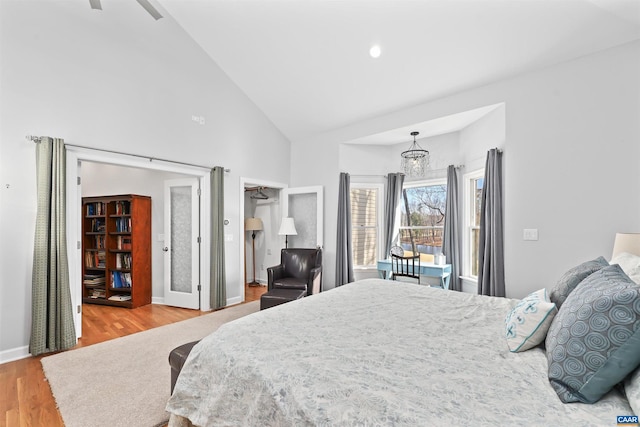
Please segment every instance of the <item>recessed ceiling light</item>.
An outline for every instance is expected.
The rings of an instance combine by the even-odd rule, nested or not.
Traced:
[[[371,47],[369,53],[372,58],[376,58],[380,57],[381,53],[381,49],[379,45],[376,44]]]

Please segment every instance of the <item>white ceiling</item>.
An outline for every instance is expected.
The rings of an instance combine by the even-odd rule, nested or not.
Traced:
[[[640,0],[190,0],[154,0],[161,10],[173,17],[291,141],[303,141],[314,136],[458,92],[632,41],[640,38]],[[367,52],[375,42],[383,48],[381,57],[373,60]]]

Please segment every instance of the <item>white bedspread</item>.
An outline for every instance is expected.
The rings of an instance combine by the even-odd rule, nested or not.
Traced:
[[[398,282],[371,279],[357,282],[326,292],[259,312],[224,325],[194,348],[181,372],[175,391],[167,405],[173,423],[185,417],[198,426],[220,425],[237,426],[511,426],[595,426],[616,425],[616,415],[633,414],[625,398],[615,390],[596,404],[563,404],[548,383],[545,352],[538,348],[521,353],[510,353],[504,338],[504,317],[517,301],[466,294]]]

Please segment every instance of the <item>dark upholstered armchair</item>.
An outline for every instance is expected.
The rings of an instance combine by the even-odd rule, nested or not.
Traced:
[[[317,294],[321,291],[322,259],[322,249],[293,248],[281,249],[281,264],[267,269],[268,277],[268,291],[275,289],[292,289],[305,290],[307,295]]]

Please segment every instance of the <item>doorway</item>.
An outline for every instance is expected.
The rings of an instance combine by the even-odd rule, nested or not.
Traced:
[[[289,239],[289,247],[323,247],[323,186],[291,188],[286,184],[241,177],[240,182],[240,211],[246,219],[262,211],[264,232],[256,237],[255,269],[258,277],[262,274],[262,279],[257,281],[267,283],[266,268],[280,264],[280,250],[285,247],[285,238]],[[241,276],[244,283],[240,283],[242,291],[242,301],[246,301],[246,277],[252,277],[252,273],[247,274],[248,268],[253,272],[253,259],[251,235],[244,227],[244,221],[240,221],[239,235],[244,236],[245,245],[240,245],[240,270],[246,273]],[[269,209],[259,210],[247,202],[250,196],[246,195],[247,188],[267,188],[278,193],[278,199],[272,202]],[[300,232],[294,236],[283,236],[278,234],[283,216],[294,216],[296,227],[300,227]]]
[[[251,287],[247,284],[255,279],[260,285],[267,285],[267,275],[266,268],[279,264],[280,237],[277,233],[281,218],[280,191],[288,186],[286,184],[258,179],[241,177],[240,182],[240,210],[243,219],[239,223],[240,231],[239,235],[243,237],[243,242],[240,246],[240,271],[244,273],[240,275],[242,294],[242,301],[257,298],[266,289],[261,286]],[[250,217],[260,218],[262,225],[262,230],[254,232],[245,230],[245,219]],[[255,233],[255,241],[251,236]],[[255,246],[255,258],[253,249]]]
[[[82,166],[88,167],[111,168],[123,167],[143,173],[156,172],[157,176],[172,177],[189,177],[198,181],[202,193],[199,209],[201,221],[201,249],[198,254],[200,283],[202,288],[200,299],[201,310],[209,310],[209,275],[202,273],[209,271],[210,189],[209,169],[201,167],[178,164],[129,155],[71,146],[67,146],[67,238],[69,257],[69,270],[72,304],[77,308],[74,312],[74,321],[78,337],[82,336],[82,288],[76,284],[82,283],[82,251],[79,243],[81,239],[81,219],[82,182],[77,178],[82,176]],[[160,260],[157,264],[162,266],[163,250],[161,239],[164,239],[162,225],[152,232],[152,252],[159,252]],[[154,295],[164,295],[155,288],[162,289],[163,274],[160,270],[160,277],[153,278]],[[126,187],[127,181],[116,194],[125,194],[135,192],[133,186]],[[118,178],[117,174],[113,176],[109,175],[111,183],[99,183],[107,188],[112,184],[117,184]],[[151,298],[153,303],[164,303],[163,297]],[[161,216],[158,210],[154,208],[152,216]],[[107,180],[105,174],[101,174],[98,179]],[[163,196],[160,196],[158,201],[162,202]],[[163,203],[159,203],[162,211]],[[164,185],[160,182],[160,188]]]

